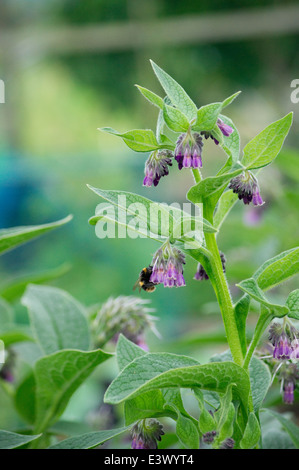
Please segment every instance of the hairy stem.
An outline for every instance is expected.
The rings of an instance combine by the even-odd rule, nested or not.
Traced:
[[[272,319],[272,315],[268,310],[264,312],[262,312],[256,325],[255,331],[252,340],[250,344],[243,364],[243,368],[247,370],[248,370],[251,359],[257,346],[264,331],[271,321]]]
[[[223,320],[228,342],[234,362],[242,367],[243,361],[243,355],[237,326],[234,313],[234,309],[231,297],[226,278],[224,274],[221,260],[216,240],[215,233],[205,233],[206,246],[211,254],[210,263],[213,276],[211,280],[220,308]],[[213,209],[206,201],[203,208],[204,212],[204,217],[213,224]]]

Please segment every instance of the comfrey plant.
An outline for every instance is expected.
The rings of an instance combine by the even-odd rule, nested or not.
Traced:
[[[103,130],[121,137],[130,148],[139,152],[150,152],[145,163],[145,176],[140,178],[140,184],[152,188],[164,182],[178,165],[178,174],[190,170],[196,183],[187,191],[187,198],[196,209],[195,215],[175,204],[168,206],[131,193],[90,188],[107,202],[100,204],[90,221],[99,237],[103,238],[103,224],[117,226],[119,236],[125,233],[150,237],[157,242],[157,250],[152,257],[146,254],[137,267],[135,288],[150,296],[156,289],[179,288],[183,296],[187,280],[183,269],[187,263],[194,263],[194,282],[211,283],[218,301],[228,342],[228,350],[211,358],[207,364],[200,364],[196,359],[178,354],[148,352],[145,334],[147,328],[157,333],[149,301],[136,296],[121,296],[109,299],[101,305],[86,307],[61,289],[40,284],[59,275],[62,271],[30,275],[1,286],[0,305],[0,388],[19,415],[18,427],[0,431],[0,448],[16,448],[87,449],[96,447],[113,438],[117,439],[117,445],[137,449],[165,449],[169,445],[191,449],[235,449],[299,447],[299,428],[290,420],[269,408],[262,416],[262,405],[273,380],[279,379],[284,402],[290,406],[295,400],[298,382],[299,337],[295,322],[299,320],[299,289],[291,292],[283,305],[276,303],[265,293],[299,271],[299,248],[290,249],[265,262],[250,278],[238,283],[242,296],[233,303],[226,276],[226,257],[219,249],[216,237],[230,210],[239,199],[253,207],[263,204],[257,177],[258,171],[271,163],[278,154],[292,122],[291,114],[271,124],[245,146],[241,156],[239,134],[233,122],[221,112],[237,97],[238,93],[223,101],[197,107],[179,84],[153,62],[153,68],[166,94],[165,99],[144,88],[138,87],[140,91],[159,110],[156,134],[151,130],[133,130],[121,134],[109,127]],[[94,418],[106,421],[112,406],[123,402],[125,423],[113,429],[86,432],[86,423],[65,422],[63,413],[73,394],[103,362],[112,360],[114,354],[99,348],[115,348],[119,375],[109,385],[104,397],[105,404],[96,411]],[[0,230],[0,255],[69,221],[69,217],[51,224],[13,228]],[[216,175],[204,177],[207,145],[222,147],[225,160]],[[196,418],[186,410],[181,394],[183,388],[191,389],[199,409]],[[246,322],[253,303],[259,307],[259,317],[248,345],[247,340]],[[28,325],[20,324],[14,313],[14,304],[21,298],[22,305],[28,309]],[[272,434],[261,431],[261,416],[271,420]],[[262,353],[258,348],[266,333],[269,340]],[[162,422],[165,416],[175,423],[176,442],[168,420]]]
[[[120,137],[135,152],[150,152],[145,164],[144,186],[155,187],[174,171],[177,163],[179,171],[192,171],[195,183],[187,192],[187,199],[201,210],[200,222],[203,236],[196,237],[195,218],[178,209],[159,204],[136,194],[89,188],[119,210],[114,217],[98,209],[89,222],[94,225],[109,221],[152,238],[161,244],[151,261],[146,257],[140,262],[147,266],[140,273],[137,283],[144,291],[153,292],[160,283],[166,288],[184,287],[186,283],[183,272],[185,264],[194,260],[199,263],[193,279],[211,283],[218,301],[225,329],[229,349],[226,353],[213,357],[210,363],[201,365],[193,358],[165,353],[147,353],[120,335],[116,352],[120,373],[107,390],[104,399],[109,404],[125,403],[126,425],[134,424],[133,437],[133,448],[155,448],[162,434],[155,418],[167,416],[176,420],[176,432],[180,443],[187,448],[211,447],[223,449],[240,448],[258,448],[263,446],[260,423],[260,409],[272,380],[268,361],[259,359],[255,352],[264,332],[270,324],[269,337],[273,347],[273,358],[278,363],[272,372],[280,377],[285,403],[293,403],[298,376],[298,332],[289,319],[299,320],[299,290],[292,291],[284,305],[274,304],[265,292],[298,272],[299,248],[290,249],[265,262],[250,278],[239,282],[238,286],[244,295],[234,303],[225,274],[225,255],[219,250],[216,237],[230,210],[239,199],[246,205],[260,206],[264,204],[257,177],[260,170],[273,162],[280,150],[292,124],[292,113],[269,125],[248,143],[240,154],[240,136],[232,120],[223,113],[240,93],[236,93],[223,101],[205,105],[198,108],[181,86],[156,64],[151,62],[153,69],[166,95],[164,98],[137,84],[140,93],[159,110],[156,131],[137,129],[122,133],[108,127],[100,130]],[[217,174],[212,176],[205,176],[206,145],[216,145],[223,150],[224,160]],[[184,408],[180,393],[180,388],[191,388],[198,402],[200,411],[199,420],[194,419]],[[246,323],[252,300],[259,305],[260,313],[251,342],[247,344]],[[160,211],[162,221],[167,218],[167,224],[151,223],[151,210]],[[294,425],[276,413],[277,418],[287,430]],[[143,204],[144,211],[133,209],[134,204]],[[125,196],[130,206],[118,201]],[[190,222],[186,230],[184,222]],[[126,213],[127,219],[119,216]]]

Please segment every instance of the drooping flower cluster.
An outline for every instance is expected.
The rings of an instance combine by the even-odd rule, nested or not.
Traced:
[[[185,255],[179,250],[173,246],[167,241],[155,254],[152,261],[152,273],[149,281],[155,284],[163,283],[165,287],[178,287],[185,286],[185,280],[183,274],[183,266],[185,263]]]
[[[284,317],[283,323],[273,322],[269,329],[269,339],[271,343],[266,348],[271,348],[272,356],[265,356],[265,359],[270,358],[274,367],[274,378],[277,374],[281,384],[281,392],[283,396],[284,403],[291,404],[294,402],[294,392],[299,379],[299,370],[298,366],[299,350],[299,333],[287,317]]]
[[[224,440],[221,444],[219,448],[222,449],[233,449],[234,447],[234,443],[235,445],[234,439],[230,438],[228,438]]]
[[[183,168],[192,168],[197,169],[202,167],[202,157],[201,159],[203,145],[202,138],[199,133],[189,131],[180,135],[176,143],[175,154],[175,158],[178,163],[179,171]]]
[[[279,377],[281,381],[281,389],[283,396],[284,403],[289,404],[293,404],[294,400],[294,392],[299,379],[299,369],[297,363],[286,363],[282,365],[279,371]]]
[[[169,174],[169,166],[172,166],[172,162],[173,154],[168,150],[156,150],[151,153],[148,159],[145,164],[145,176],[143,182],[143,186],[149,187],[153,185],[157,186],[161,178],[161,177],[165,176]]]
[[[201,281],[204,280],[208,280],[209,278],[209,277],[204,268],[200,263],[198,263],[197,270],[193,279]],[[226,269],[225,264],[226,264],[226,260],[225,255],[221,252],[220,251],[220,256],[222,264],[223,271],[225,274]]]
[[[259,187],[257,179],[251,172],[246,170],[239,175],[235,177],[230,181],[229,188],[233,190],[233,192],[237,194],[239,199],[243,199],[244,204],[249,204],[251,201],[255,206],[259,206],[265,204],[261,196],[259,191]]]
[[[210,431],[203,434],[202,439],[205,444],[212,444],[214,441],[217,434],[218,433],[214,430],[215,431]]]
[[[159,421],[151,418],[152,419],[144,419],[139,421],[133,426],[132,431],[132,449],[158,449],[157,441],[161,441],[161,436],[164,435],[163,427]]]
[[[217,123],[216,123],[219,129],[225,137],[227,137],[231,135],[234,130],[234,129],[227,124],[219,118],[218,117]],[[214,144],[219,145],[219,141],[216,138],[211,131],[202,131],[201,133],[207,140],[209,137],[216,143]]]
[[[155,321],[158,319],[150,314],[154,310],[145,306],[151,301],[132,296],[120,296],[116,298],[110,298],[104,303],[96,314],[92,324],[92,330],[94,339],[95,347],[101,347],[111,339],[117,340],[120,333],[127,337],[128,339],[146,350],[148,349],[144,338],[144,333],[147,328],[151,329],[158,337],[159,334],[155,327]]]
[[[293,358],[295,358],[298,353],[298,333],[296,329],[289,321],[286,321],[282,324],[275,322],[270,326],[269,331],[269,340],[272,344],[274,348],[273,353],[273,358],[280,360],[287,360]]]

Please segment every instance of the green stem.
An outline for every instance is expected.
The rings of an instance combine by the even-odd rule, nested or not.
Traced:
[[[215,235],[214,233],[205,233],[206,246],[211,254],[210,261],[213,277],[211,277],[211,281],[218,300],[223,320],[228,342],[234,362],[242,367],[243,361],[243,354],[236,321],[235,318],[234,309],[226,278],[223,272],[222,262],[220,256]],[[206,200],[203,206],[204,217],[213,224],[213,209]]]
[[[268,311],[261,312],[261,314],[256,325],[255,331],[251,342],[247,351],[247,352],[243,365],[243,369],[248,370],[250,362],[256,348],[265,329],[272,320],[272,314],[267,310]]]
[[[197,169],[192,169],[193,176],[196,183],[199,183],[201,180],[202,179],[200,171]]]

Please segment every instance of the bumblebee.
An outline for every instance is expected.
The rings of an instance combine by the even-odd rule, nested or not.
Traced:
[[[139,277],[134,286],[133,289],[134,291],[138,286],[139,288],[139,293],[142,289],[147,292],[152,292],[155,290],[156,286],[153,282],[150,282],[150,278],[152,273],[152,266],[148,266],[148,267],[143,268],[139,275]]]

